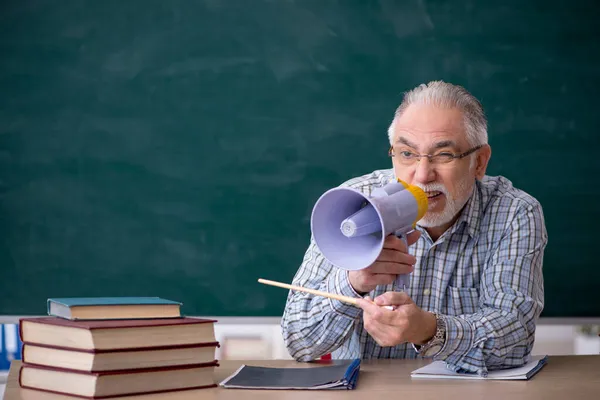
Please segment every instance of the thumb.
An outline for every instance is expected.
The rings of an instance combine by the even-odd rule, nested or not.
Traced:
[[[414,230],[408,234],[406,238],[407,238],[407,242],[409,246],[417,242],[421,235],[421,232],[417,230]]]
[[[386,306],[390,305],[395,306],[403,305],[412,303],[412,299],[408,295],[406,292],[400,291],[402,292],[387,292],[379,296],[374,299],[375,304],[382,306]]]

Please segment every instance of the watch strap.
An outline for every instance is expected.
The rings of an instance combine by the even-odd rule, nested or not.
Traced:
[[[445,319],[440,315],[436,313],[433,313],[436,319],[436,331],[433,337],[426,343],[422,345],[417,345],[413,344],[413,347],[417,353],[422,355],[426,357],[432,357],[438,354],[443,348],[445,344],[446,340],[446,326]]]

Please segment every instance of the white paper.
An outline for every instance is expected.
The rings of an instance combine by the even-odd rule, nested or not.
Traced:
[[[547,356],[534,356],[528,363],[521,367],[499,370],[495,370],[489,371],[487,377],[483,377],[475,374],[463,373],[456,373],[447,368],[445,362],[441,361],[435,361],[428,365],[413,371],[410,377],[417,378],[455,379],[468,379],[491,380],[525,380],[529,378],[528,373],[534,370],[538,365]]]

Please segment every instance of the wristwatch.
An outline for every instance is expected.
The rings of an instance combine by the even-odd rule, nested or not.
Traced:
[[[438,354],[443,348],[446,341],[446,326],[444,318],[437,313],[433,313],[436,319],[436,333],[426,344],[422,345],[417,345],[413,344],[413,348],[414,348],[416,352],[424,357],[432,357]]]

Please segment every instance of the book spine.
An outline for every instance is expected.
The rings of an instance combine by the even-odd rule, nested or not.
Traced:
[[[66,395],[70,397],[81,399],[97,400],[104,399],[108,400],[113,398],[120,397],[132,396],[148,395],[189,391],[201,389],[207,389],[217,387],[217,384],[206,385],[180,389],[171,389],[155,391],[147,392],[138,392],[134,393],[120,394],[104,396],[88,397],[80,395],[64,392],[55,391],[51,390],[41,389],[29,386],[23,386],[19,381],[19,386],[23,388],[39,392],[42,392],[60,395]]]
[[[216,368],[220,366],[218,359],[210,362],[195,364],[177,365],[165,367],[166,366],[156,367],[150,367],[135,369],[125,369],[119,370],[99,371],[93,372],[87,371],[75,370],[61,367],[57,367],[45,365],[39,365],[22,362],[21,368],[26,368],[51,371],[62,372],[76,375],[97,376],[97,377],[115,375],[135,375],[151,373],[156,373],[166,371],[177,371],[212,367]]]
[[[220,348],[220,344],[218,341],[179,345],[152,346],[150,347],[125,348],[111,349],[86,349],[60,346],[56,346],[26,341],[20,341],[25,345],[51,349],[69,351],[93,354],[118,353],[140,352],[159,351],[167,350],[190,349],[209,347]]]
[[[348,367],[345,374],[344,378],[346,381],[350,381],[355,372],[356,369],[361,367],[360,366],[361,360],[359,359],[354,359],[350,365]]]
[[[21,319],[19,319],[19,336],[21,340],[21,342],[25,342],[23,335],[23,320]]]

